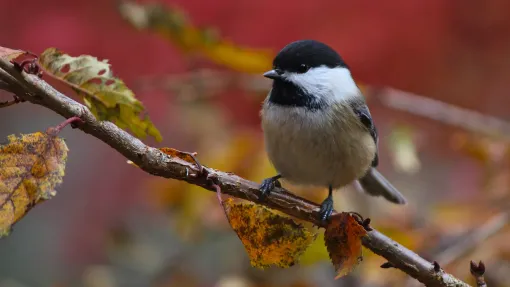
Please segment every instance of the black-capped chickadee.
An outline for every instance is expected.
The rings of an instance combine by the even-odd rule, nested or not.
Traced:
[[[261,115],[266,150],[270,160],[278,172],[276,176],[264,180],[260,187],[261,193],[264,197],[276,186],[280,186],[279,179],[283,178],[293,183],[301,185],[329,187],[329,195],[321,204],[320,215],[322,220],[326,220],[333,211],[332,190],[350,184],[357,180],[368,194],[375,196],[382,196],[393,203],[406,204],[405,197],[385,179],[376,169],[378,162],[378,134],[364,97],[352,77],[348,67],[338,53],[324,43],[312,40],[302,40],[288,44],[278,53],[273,62],[273,69],[263,75],[273,80],[273,86],[263,104]]]

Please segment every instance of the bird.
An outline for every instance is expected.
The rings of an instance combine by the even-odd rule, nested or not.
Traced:
[[[406,204],[406,198],[376,169],[379,163],[378,144],[378,133],[364,96],[352,76],[349,67],[338,53],[324,42],[306,39],[292,42],[283,47],[274,58],[272,69],[262,75],[272,80],[272,87],[262,104],[260,115],[265,149],[271,163],[277,172],[275,176],[264,179],[259,187],[261,199],[265,199],[275,187],[281,187],[280,178],[297,185],[329,188],[328,197],[320,204],[319,219],[325,221],[330,217],[333,211],[333,190],[358,182],[366,193],[372,196],[381,196],[394,204]]]

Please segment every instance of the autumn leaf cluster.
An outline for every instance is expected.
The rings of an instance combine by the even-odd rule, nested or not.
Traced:
[[[29,72],[24,65],[28,62],[31,68],[40,67],[43,75],[72,90],[99,121],[109,121],[141,138],[151,136],[161,142],[162,136],[147,115],[143,105],[121,79],[115,77],[109,63],[89,55],[71,56],[55,48],[48,48],[38,57],[27,62],[27,58],[35,56],[26,52],[2,48],[2,58],[8,59],[22,70]],[[0,202],[0,234],[7,235],[14,225],[34,206],[56,195],[55,189],[63,180],[68,149],[63,139],[58,136],[58,131],[71,122],[65,122],[55,128],[50,128],[44,133],[38,132],[18,137],[12,135],[8,137],[9,143],[0,148]],[[244,203],[235,203],[230,198],[221,203],[229,223],[244,245],[252,265],[261,268],[266,268],[270,266],[289,267],[298,263],[301,256],[317,237],[317,231],[310,231],[301,224],[286,216],[259,205]],[[335,226],[327,229],[325,241],[336,269],[340,276],[347,274],[359,263],[361,256],[361,239],[366,233],[352,215],[342,213],[331,223]],[[233,69],[248,72],[257,72],[267,67],[269,56],[262,52],[241,49],[220,40],[204,43],[202,38],[195,36],[182,44],[189,49],[201,51],[214,60],[221,62],[223,56],[233,60],[237,54],[240,59],[252,58],[263,66],[258,67],[247,62],[240,64],[229,60],[228,64]],[[148,9],[153,24],[152,29],[168,32],[195,35],[201,34],[196,29],[185,25],[177,30],[170,30],[169,15],[161,15],[161,11]],[[191,153],[183,152],[170,148],[160,148],[168,157],[176,157],[194,163],[198,160]]]
[[[262,206],[222,195],[223,200],[218,205],[212,195],[198,186],[155,177],[148,180],[144,189],[150,203],[162,209],[178,213],[175,219],[179,236],[185,237],[199,232],[207,220],[220,225],[213,215],[218,210],[225,225],[233,230],[243,245],[252,266],[264,269],[273,266],[284,268],[298,264],[305,265],[331,259],[338,278],[349,274],[362,261],[363,283],[372,284],[387,280],[391,271],[392,283],[405,281],[404,275],[392,269],[383,271],[378,267],[386,261],[370,253],[362,255],[362,239],[367,233],[355,215],[346,212],[335,215],[322,233],[317,227]],[[479,137],[486,132],[467,136],[465,132],[454,132],[446,144],[453,150],[467,156],[487,169],[485,188],[487,192],[465,203],[454,202],[446,199],[432,207],[430,214],[418,216],[407,212],[387,212],[385,217],[377,218],[377,229],[409,248],[429,258],[437,258],[443,268],[452,270],[464,277],[469,270],[456,264],[467,261],[469,256],[481,257],[480,247],[459,251],[454,244],[462,241],[466,233],[480,239],[479,231],[491,227],[497,231],[495,236],[487,241],[483,248],[494,263],[508,261],[507,230],[501,226],[507,216],[503,204],[509,197],[502,192],[508,183],[508,167],[504,164],[510,157],[508,143],[499,137]],[[270,86],[256,82],[262,72],[270,68],[274,50],[245,46],[234,43],[214,28],[197,26],[181,9],[159,4],[140,4],[129,1],[120,1],[118,8],[127,25],[159,36],[176,48],[188,59],[204,59],[220,68],[209,73],[191,73],[173,76],[171,89],[186,94],[192,88],[203,88],[197,97],[203,97],[235,83],[257,95],[256,104]],[[67,95],[83,103],[98,120],[111,122],[141,139],[151,138],[161,143],[162,135],[152,122],[142,102],[136,95],[140,95],[135,85],[128,86],[115,72],[107,60],[88,55],[71,55],[57,48],[48,48],[34,60],[43,73],[43,79]],[[51,128],[45,132],[8,136],[0,151],[0,232],[2,236],[8,235],[14,225],[34,207],[56,195],[64,176],[68,149],[64,140]],[[170,158],[177,158],[194,165],[197,158],[221,170],[227,170],[251,179],[259,179],[274,173],[259,145],[260,138],[244,132],[226,135],[211,106],[201,105],[197,99],[188,119],[186,133],[192,134],[201,152],[200,156],[166,147],[159,149]],[[390,160],[400,173],[410,177],[420,171],[424,164],[420,159],[419,131],[407,125],[396,124],[389,137]],[[35,57],[23,51],[0,47],[0,57],[20,65],[26,58]],[[307,198],[316,202],[322,199],[325,191],[320,189],[306,190]],[[456,112],[445,112],[441,120],[455,122]],[[339,206],[348,208],[351,194],[343,195],[342,201],[336,202]],[[364,205],[363,214],[379,210],[380,206]],[[468,125],[477,117],[462,117],[459,122]],[[442,250],[435,247],[442,241],[453,242]],[[212,133],[223,133],[213,141],[205,138]],[[418,103],[411,105],[413,109],[426,109],[426,105]],[[427,227],[417,224],[422,218],[427,217]],[[304,190],[290,188],[299,195],[305,194]],[[494,209],[504,214],[494,216]],[[11,103],[18,103],[23,99],[18,98]],[[222,148],[211,149],[212,144]]]

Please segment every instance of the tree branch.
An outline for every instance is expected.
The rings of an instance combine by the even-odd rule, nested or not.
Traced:
[[[148,146],[110,122],[104,121],[98,121],[86,107],[64,95],[36,76],[17,71],[7,60],[0,59],[0,67],[5,73],[0,72],[0,80],[5,82],[12,83],[12,79],[16,79],[16,85],[23,87],[24,91],[17,95],[22,99],[46,107],[66,118],[78,117],[82,119],[83,123],[75,123],[78,128],[104,142],[140,167],[144,171],[153,175],[185,181],[215,192],[213,184],[206,177],[200,176],[198,166],[175,157],[169,157],[156,148]],[[325,225],[319,220],[319,205],[292,194],[284,189],[277,188],[261,203],[258,199],[259,195],[258,184],[240,177],[234,174],[216,170],[208,167],[204,167],[205,171],[214,178],[214,182],[221,188],[222,193],[261,204],[322,227]],[[470,286],[442,270],[435,271],[433,263],[429,262],[413,252],[374,229],[362,240],[363,245],[389,261],[392,266],[399,269],[428,286],[447,287],[458,286]],[[4,81],[5,74],[10,77]]]
[[[421,116],[447,124],[461,128],[477,134],[481,134],[487,136],[497,135],[507,140],[510,140],[510,123],[499,118],[483,114],[479,112],[463,108],[437,100],[414,94],[398,90],[387,88],[382,89],[372,89],[372,92],[378,94],[377,99],[386,106],[397,110],[401,110],[412,114]]]

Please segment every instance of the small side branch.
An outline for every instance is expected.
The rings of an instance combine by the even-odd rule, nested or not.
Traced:
[[[14,105],[18,103],[23,102],[23,100],[22,100],[18,97],[17,96],[13,96],[13,100],[2,102],[0,102],[0,108],[3,108]]]
[[[470,271],[474,278],[475,278],[477,285],[477,287],[487,287],[487,285],[485,282],[484,276],[485,272],[485,266],[483,262],[481,260],[477,265],[475,262],[471,261],[470,264]]]

